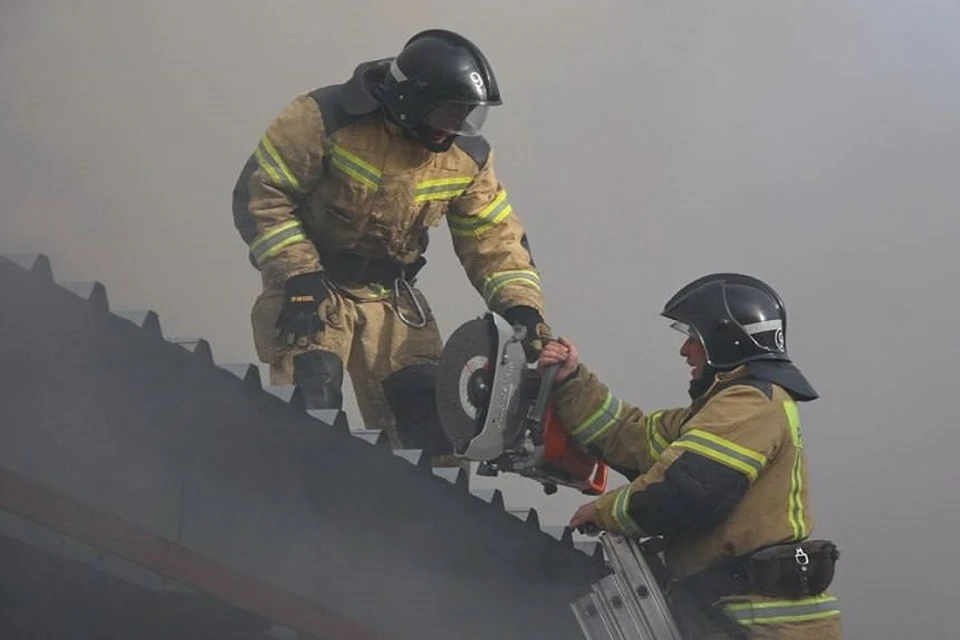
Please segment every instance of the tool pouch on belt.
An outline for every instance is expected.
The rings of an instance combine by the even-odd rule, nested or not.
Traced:
[[[772,546],[759,550],[746,558],[746,568],[748,588],[750,592],[769,596],[794,598],[818,595],[827,589],[833,580],[836,562],[839,557],[839,551],[835,544],[828,540],[807,540],[800,542]]]

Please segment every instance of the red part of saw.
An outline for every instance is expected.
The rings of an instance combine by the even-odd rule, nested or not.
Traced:
[[[545,475],[554,479],[560,484],[574,488],[588,495],[600,495],[606,490],[608,469],[606,465],[585,452],[564,428],[555,414],[552,403],[547,405],[542,421],[543,453],[538,465]]]

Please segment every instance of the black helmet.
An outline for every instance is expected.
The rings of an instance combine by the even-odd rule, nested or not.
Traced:
[[[786,348],[787,317],[783,301],[774,289],[757,278],[737,273],[717,273],[701,277],[686,285],[667,302],[661,314],[673,321],[673,327],[700,340],[705,350],[708,368],[723,371],[746,363],[750,376],[784,387],[796,401],[815,400],[819,395],[800,370],[792,363]],[[698,397],[711,383],[712,375],[707,379],[691,382],[691,396]]]
[[[428,148],[434,151],[446,151],[458,135],[477,136],[484,123],[488,107],[502,104],[499,89],[492,68],[479,48],[463,36],[448,30],[430,29],[416,34],[409,40],[396,58],[392,60],[384,84],[375,90],[375,95],[391,119],[409,131]]]
[[[667,302],[661,314],[674,321],[671,326],[699,338],[705,350],[708,364],[717,370],[727,370],[748,362],[764,360],[789,361],[786,345],[786,312],[781,298],[773,288],[754,277],[733,273],[718,273],[701,277],[686,285]]]

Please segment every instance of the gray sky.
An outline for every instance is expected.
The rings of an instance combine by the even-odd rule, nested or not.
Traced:
[[[657,315],[665,299],[684,283],[710,270],[744,270],[772,282],[787,300],[790,351],[823,396],[803,410],[819,536],[836,538],[843,549],[837,585],[849,638],[952,637],[960,501],[957,496],[954,362],[960,343],[951,321],[958,316],[958,144],[960,140],[960,5],[953,0],[814,0],[797,4],[746,0],[669,2],[486,2],[324,3],[281,0],[266,4],[200,0],[139,3],[6,0],[0,17],[0,251],[48,253],[60,278],[102,280],[115,307],[156,309],[167,336],[206,336],[219,362],[254,360],[248,316],[260,282],[231,223],[230,194],[237,173],[272,116],[300,91],[347,79],[358,61],[394,54],[409,35],[424,27],[443,26],[460,30],[484,47],[497,72],[506,103],[487,122],[501,177],[528,232],[544,277],[550,323],[579,344],[585,360],[623,397],[648,409],[685,404],[687,369],[677,354],[681,338]],[[438,314],[444,335],[483,310],[453,256],[445,226],[434,232],[422,285]],[[570,491],[545,499],[534,484],[510,482],[508,502],[538,504],[544,519],[561,525],[582,500]]]

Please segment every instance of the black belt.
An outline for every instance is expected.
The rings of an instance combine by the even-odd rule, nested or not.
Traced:
[[[407,264],[400,263],[392,260],[379,258],[371,258],[347,252],[341,252],[324,261],[324,268],[327,276],[337,283],[347,285],[363,285],[377,283],[387,287],[391,286],[398,278],[411,283],[426,263],[426,259],[422,256],[418,257],[413,263]]]
[[[695,610],[715,625],[732,639],[744,640],[748,637],[744,629],[736,622],[712,605],[721,597],[746,594],[748,587],[745,558],[728,558],[714,566],[687,577],[672,581],[668,589],[668,595],[672,607],[680,616],[678,622],[683,626],[682,619]],[[684,637],[689,638],[695,637],[689,630],[685,630]]]
[[[678,587],[706,596],[712,601],[721,597],[747,594],[749,587],[746,558],[725,558],[716,565],[676,581]]]

